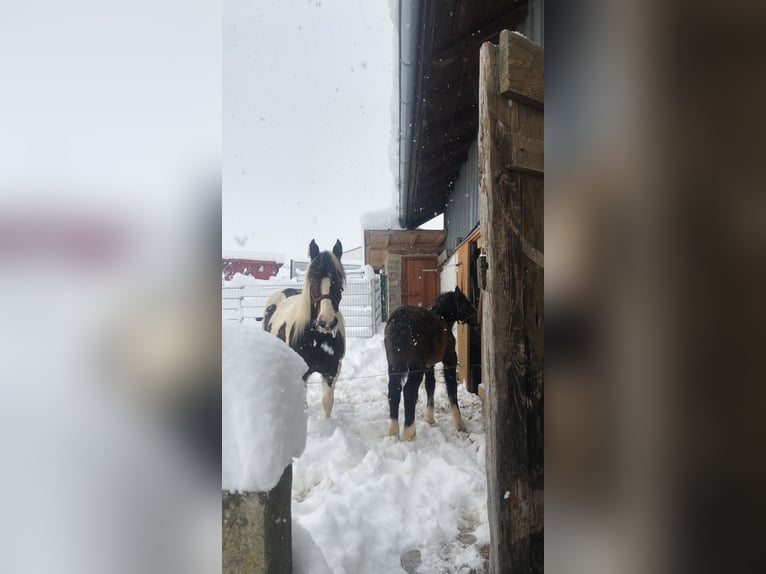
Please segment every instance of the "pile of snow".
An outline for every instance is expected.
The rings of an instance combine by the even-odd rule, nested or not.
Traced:
[[[305,388],[302,377],[307,368],[302,358],[280,340],[256,326],[234,323],[223,324],[222,337],[222,488],[231,492],[269,491],[277,484],[286,466],[304,451],[306,440]]]
[[[223,286],[230,287],[239,287],[268,284],[273,282],[286,283],[295,283],[297,284],[301,282],[297,277],[291,279],[289,276],[289,268],[284,274],[281,269],[276,276],[269,277],[268,279],[259,279],[249,275],[239,273],[235,273],[230,280],[223,280]]]
[[[239,273],[235,273],[228,281],[224,280],[223,283],[225,286],[234,287],[239,287],[258,284],[265,282],[265,280],[261,280],[254,277],[250,275]]]
[[[270,252],[254,251],[240,250],[222,249],[222,259],[231,259],[253,261],[269,262],[284,263],[284,254],[280,253]]]
[[[309,412],[307,444],[303,455],[294,462],[293,489],[293,521],[307,532],[314,543],[303,539],[294,548],[295,564],[311,564],[318,548],[334,574],[370,572],[377,574],[402,574],[402,557],[416,555],[420,572],[484,572],[483,546],[489,543],[485,462],[485,443],[480,399],[459,386],[459,402],[469,433],[458,432],[452,424],[443,377],[437,368],[434,427],[423,422],[425,391],[422,384],[416,412],[417,439],[407,444],[384,436],[388,427],[387,368],[382,334],[366,339],[348,339],[346,355],[336,387],[332,419],[320,418],[322,389],[313,376],[309,381],[307,395]],[[325,567],[299,569],[304,574],[324,574]]]
[[[275,277],[273,278],[276,280],[291,280],[289,266],[284,266],[279,268]],[[297,277],[295,280],[297,283]]]
[[[326,561],[322,552],[319,548],[309,532],[297,522],[293,519],[292,527],[293,567],[293,574],[333,574],[333,573]]]

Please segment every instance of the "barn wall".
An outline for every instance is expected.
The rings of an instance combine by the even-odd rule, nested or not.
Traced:
[[[392,253],[388,253],[386,261],[387,287],[387,297],[389,313],[401,305],[402,301],[401,294],[401,254]]]
[[[440,276],[441,293],[442,292],[454,291],[457,284],[457,274],[455,265],[457,261],[457,254],[453,253],[444,264]]]
[[[479,223],[478,164],[478,143],[475,139],[468,152],[468,157],[466,161],[461,167],[459,175],[448,198],[445,214],[445,229],[449,232],[444,247],[451,256],[459,245]],[[544,28],[543,24],[544,8],[544,0],[530,0],[528,14],[524,23],[519,27],[519,31],[532,41],[540,45],[544,45]]]
[[[459,176],[449,197],[445,214],[445,228],[448,233],[445,245],[448,254],[452,255],[457,247],[470,233],[479,222],[478,173],[478,147],[476,139],[469,149],[467,161],[461,167]]]
[[[518,30],[529,39],[543,47],[544,45],[544,0],[530,0],[527,17],[524,23]]]

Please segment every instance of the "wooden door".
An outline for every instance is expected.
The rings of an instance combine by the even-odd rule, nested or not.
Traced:
[[[427,257],[404,257],[401,262],[402,276],[401,287],[402,305],[412,305],[426,307],[430,307],[435,301],[440,292],[440,276],[438,270],[438,263],[436,257],[431,256]]]
[[[479,94],[479,176],[481,225],[488,266],[486,286],[482,299],[482,374],[486,395],[486,460],[490,540],[490,574],[513,572],[532,574],[543,573],[544,504],[543,409],[543,297],[544,275],[543,244],[543,191],[544,187],[543,134],[544,49],[519,35],[504,31],[500,34],[500,46],[484,43],[480,51]]]
[[[480,327],[473,327],[463,324],[457,324],[456,331],[458,362],[457,376],[459,381],[465,384],[468,391],[478,393],[478,385],[481,381],[481,338]],[[457,265],[456,284],[466,296],[477,308],[480,313],[480,293],[478,288],[476,264],[479,250],[481,246],[480,230],[476,230],[458,247],[456,258]]]

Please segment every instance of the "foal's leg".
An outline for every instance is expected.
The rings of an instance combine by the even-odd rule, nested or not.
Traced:
[[[402,436],[402,440],[407,441],[413,440],[416,435],[416,429],[414,424],[415,414],[415,409],[417,401],[419,388],[423,378],[423,373],[422,368],[409,373],[404,389],[404,394],[405,424]]]
[[[448,351],[443,360],[444,368],[444,373],[447,391],[450,403],[451,412],[454,424],[457,430],[462,431],[467,431],[459,409],[457,397],[457,384],[456,373],[457,357],[453,349]]]
[[[434,423],[434,401],[435,379],[434,371],[433,367],[426,370],[425,375],[425,385],[427,397],[427,405],[425,410],[424,419],[426,423],[433,425]]]
[[[390,424],[386,436],[394,436],[399,437],[399,426],[398,421],[400,400],[401,396],[402,386],[401,382],[402,376],[401,372],[397,372],[391,367],[389,367],[388,399],[390,414]]]

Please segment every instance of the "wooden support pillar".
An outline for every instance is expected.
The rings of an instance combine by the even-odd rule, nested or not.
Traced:
[[[481,224],[488,265],[486,289],[483,295],[482,326],[482,375],[486,393],[486,416],[488,499],[490,534],[490,572],[494,574],[543,572],[543,272],[543,190],[543,49],[518,35],[503,31],[499,47],[485,42],[480,51],[479,103],[479,176]]]
[[[291,507],[292,465],[288,465],[278,483],[270,492],[223,493],[222,504],[222,574],[290,574],[292,570],[292,530]]]

